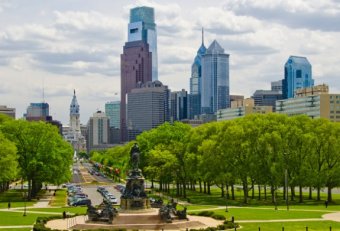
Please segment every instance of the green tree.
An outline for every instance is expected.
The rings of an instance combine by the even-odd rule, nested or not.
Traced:
[[[7,138],[16,144],[18,157],[18,163],[20,168],[19,173],[23,180],[28,180],[28,199],[35,197],[37,193],[41,188],[43,182],[54,183],[61,183],[62,181],[69,180],[71,175],[70,171],[70,167],[72,163],[72,147],[60,136],[56,127],[50,124],[43,122],[30,122],[22,120],[6,121],[1,128]]]
[[[17,170],[17,155],[16,153],[17,151],[14,143],[5,138],[3,134],[0,131],[0,170],[1,168],[0,175],[0,192],[2,192],[8,189],[10,181],[11,181],[16,178]]]

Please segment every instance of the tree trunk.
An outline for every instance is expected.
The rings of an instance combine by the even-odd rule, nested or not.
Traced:
[[[310,185],[309,190],[309,200],[312,200],[312,187]]]
[[[272,203],[273,203],[277,202],[275,201],[275,197],[274,192],[275,194],[274,189],[274,188],[271,184],[271,189],[270,187],[271,191]]]
[[[248,197],[248,186],[246,182],[244,180],[242,184],[243,184],[244,201],[243,201],[246,205],[248,203],[248,199],[247,201]]]
[[[203,181],[199,180],[199,185],[200,193],[202,193],[202,182]]]
[[[254,183],[254,181],[252,181],[252,199],[256,198],[255,197],[255,191],[254,186],[255,188]]]
[[[284,185],[283,190],[283,200],[286,200],[286,194],[287,188],[286,190],[286,185]]]
[[[153,190],[154,186],[154,179],[151,179],[151,187]]]
[[[261,187],[262,186],[258,185],[258,200],[261,200]]]
[[[231,187],[232,196],[232,200],[235,200],[235,193],[234,184],[232,184]]]
[[[186,198],[186,182],[184,181],[182,185],[183,185],[183,197]]]
[[[224,198],[225,194],[224,188],[224,184],[221,184],[221,197]]]
[[[176,196],[179,197],[180,195],[180,183],[179,185],[178,181],[176,181]]]
[[[320,193],[321,189],[322,188],[318,186],[317,189],[317,201],[320,201],[321,199]]]
[[[264,185],[264,199],[267,200],[267,187],[268,186]]]
[[[327,198],[328,202],[332,202],[332,187],[328,186],[327,189]]]
[[[295,186],[291,186],[291,201],[294,201],[295,197]]]
[[[303,196],[302,187],[300,184],[299,189],[299,203],[302,203],[303,201]]]
[[[207,182],[207,192],[209,196],[211,194],[210,187],[210,182]]]
[[[229,186],[230,185],[226,184],[226,198],[229,199],[230,198],[229,191]]]
[[[206,181],[204,181],[204,193],[206,194],[207,193],[206,186]]]

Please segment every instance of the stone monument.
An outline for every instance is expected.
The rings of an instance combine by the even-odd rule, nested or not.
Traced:
[[[145,209],[150,208],[150,202],[145,192],[144,178],[142,172],[139,168],[140,151],[136,142],[130,150],[130,168],[126,182],[126,187],[124,192],[121,197],[121,209],[126,210],[132,210]]]

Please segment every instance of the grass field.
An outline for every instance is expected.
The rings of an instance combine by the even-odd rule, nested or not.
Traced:
[[[340,231],[340,222],[326,221],[295,221],[279,222],[274,220],[301,219],[321,219],[323,214],[334,212],[340,212],[340,194],[333,194],[334,202],[329,204],[328,208],[325,208],[324,201],[326,194],[322,193],[322,197],[323,201],[308,200],[308,195],[304,193],[304,203],[298,203],[298,198],[294,201],[289,201],[289,211],[286,210],[285,202],[282,198],[282,194],[278,191],[277,206],[277,211],[271,200],[270,194],[267,195],[267,200],[263,200],[263,194],[261,200],[255,199],[250,199],[248,204],[243,204],[243,198],[242,191],[236,190],[236,200],[227,200],[221,197],[219,189],[215,187],[211,189],[211,195],[201,193],[188,190],[187,193],[189,200],[182,198],[178,198],[179,202],[187,202],[183,205],[179,204],[178,209],[182,209],[186,206],[189,213],[196,213],[203,210],[210,210],[219,215],[224,215],[229,221],[233,216],[236,222],[240,222],[241,228],[236,230],[249,231],[257,230],[266,231],[282,231],[283,226],[285,231],[298,231],[306,230],[306,225],[309,231],[325,231],[332,227],[332,231],[336,230]],[[0,226],[17,225],[32,225],[38,216],[55,216],[47,213],[55,213],[58,215],[65,211],[74,214],[82,214],[86,213],[86,207],[65,207],[66,194],[66,190],[58,190],[50,205],[55,206],[50,208],[27,208],[27,216],[23,216],[23,209],[21,208],[16,212],[10,212],[5,209],[0,212],[0,217],[6,217],[6,219],[0,219]],[[8,201],[11,201],[11,208],[24,207],[24,201],[21,190],[11,190],[0,195],[0,208],[7,208]],[[164,196],[162,200],[166,203],[174,196],[173,192],[167,196],[157,191],[150,195],[154,197]],[[27,207],[33,205],[36,201],[26,202]],[[22,231],[31,230],[26,228],[21,229],[11,229],[11,231],[19,230]],[[226,204],[228,208],[228,212],[226,212]],[[177,202],[177,197],[173,199]],[[254,221],[249,223],[249,220]]]
[[[38,212],[36,211],[47,212],[53,212],[62,213],[63,211],[75,214],[86,214],[87,208],[88,207],[64,207],[60,208],[31,208],[27,211],[31,211]]]
[[[35,222],[37,217],[41,217],[52,216],[49,214],[35,214],[27,212],[27,216],[23,216],[23,212],[22,211],[18,212],[14,212],[0,211],[0,217],[2,217],[2,219],[0,219],[0,226],[19,225],[31,225]]]
[[[56,194],[53,198],[50,203],[50,206],[60,207],[65,206],[67,201],[66,202],[67,198],[66,200],[67,196],[67,193],[65,189],[61,190],[57,190],[56,193]]]
[[[241,223],[241,228],[236,230],[249,231],[255,231],[259,230],[259,226],[261,231],[283,231],[282,227],[284,227],[284,231],[306,231],[306,227],[308,227],[308,231],[329,231],[331,226],[332,227],[331,231],[339,231],[340,229],[340,223],[336,222],[328,221],[319,222],[315,221],[310,221],[306,222],[284,222],[262,223]]]

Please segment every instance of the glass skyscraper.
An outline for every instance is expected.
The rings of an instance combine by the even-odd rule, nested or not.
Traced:
[[[201,88],[202,66],[202,57],[206,52],[206,48],[204,44],[204,37],[203,28],[202,30],[202,41],[201,45],[198,50],[195,58],[191,68],[190,88],[189,103],[189,118],[193,119],[196,116],[201,114]]]
[[[108,118],[109,118],[110,122],[110,127],[120,128],[120,101],[110,101],[112,102],[107,102],[105,105],[105,113]]]
[[[285,64],[284,69],[283,92],[283,99],[293,98],[296,90],[298,89],[315,86],[314,85],[314,81],[312,78],[312,67],[306,57],[292,56],[291,55]]]
[[[202,56],[202,66],[201,99],[201,103],[202,113],[207,114],[213,114],[217,112],[217,110],[226,108],[230,106],[229,93],[229,54],[224,53],[224,50],[216,40],[214,40],[207,50],[205,55]]]
[[[152,80],[154,81],[158,79],[158,69],[157,46],[157,36],[155,20],[154,13],[154,9],[150,7],[137,7],[130,10],[130,22],[128,26],[128,42],[138,41],[142,41],[146,42],[149,46],[149,50],[152,54]]]

